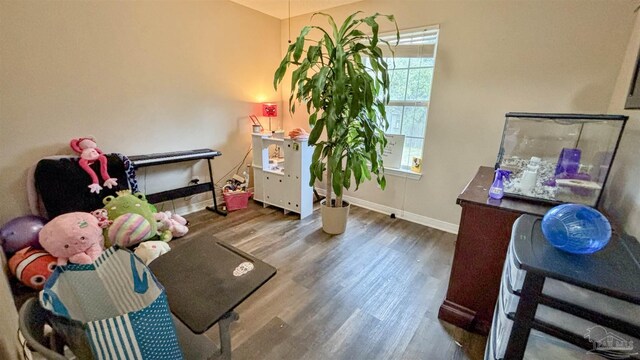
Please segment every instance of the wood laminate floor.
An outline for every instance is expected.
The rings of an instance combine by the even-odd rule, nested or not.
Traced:
[[[186,216],[191,223],[189,236],[171,243],[177,246],[195,236],[213,236],[257,257],[278,268],[277,275],[237,308],[241,320],[231,325],[233,359],[462,359],[482,359],[486,338],[460,329],[438,320],[437,313],[446,291],[456,236],[438,230],[397,219],[358,207],[352,207],[347,232],[338,236],[329,236],[322,231],[319,209],[302,221],[295,215],[285,215],[278,209],[251,202],[248,209],[231,213],[225,218],[205,210]],[[206,333],[217,343],[218,330],[216,326]]]

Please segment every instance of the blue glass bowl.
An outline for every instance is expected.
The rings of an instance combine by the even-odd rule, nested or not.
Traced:
[[[577,204],[563,204],[550,209],[543,218],[542,223],[542,231],[545,237],[554,247],[567,252],[577,254],[589,254],[597,252],[607,245],[611,237],[611,226],[608,220],[598,211],[588,206]]]

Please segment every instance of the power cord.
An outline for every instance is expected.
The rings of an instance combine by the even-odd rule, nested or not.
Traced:
[[[238,165],[233,167],[233,168],[219,179],[215,184],[220,189],[222,189],[222,187],[217,185],[222,181],[225,180],[227,176],[231,174],[234,170],[235,168],[235,173],[233,174],[238,174],[239,171],[248,156],[252,150],[252,147],[250,147],[245,155]]]

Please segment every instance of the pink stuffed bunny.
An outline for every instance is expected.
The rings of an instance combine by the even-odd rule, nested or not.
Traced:
[[[39,240],[42,247],[52,255],[58,258],[58,265],[65,265],[69,262],[81,264],[89,264],[99,257],[103,250],[103,245],[104,241],[102,228],[99,225],[98,219],[90,213],[78,212],[73,212],[60,215],[49,222],[43,227],[39,234]]]
[[[93,183],[88,186],[92,193],[98,193],[103,189],[99,184],[98,177],[90,166],[97,161],[100,162],[100,172],[104,182],[104,186],[110,189],[117,184],[117,179],[110,177],[107,171],[107,158],[97,146],[94,138],[90,137],[72,139],[70,142],[70,147],[80,155],[79,165],[88,173]]]
[[[171,237],[168,239],[180,237],[186,235],[189,230],[187,226],[186,227],[187,221],[183,217],[177,214],[172,214],[169,210],[164,212],[159,212],[154,214],[155,219],[158,224],[158,230],[162,232],[167,231],[167,230],[171,233]]]

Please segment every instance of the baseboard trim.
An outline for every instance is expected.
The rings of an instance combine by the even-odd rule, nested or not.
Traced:
[[[205,200],[192,203],[182,206],[176,208],[175,211],[176,214],[189,214],[202,210],[206,209],[207,206],[212,206],[212,199],[207,199]]]
[[[472,332],[487,336],[492,323],[479,319],[475,311],[453,302],[445,299],[439,309],[438,315],[438,319],[447,322],[456,326]]]
[[[476,317],[476,312],[458,304],[445,299],[439,308],[438,317],[440,319],[448,322],[459,327],[464,328],[470,330]]]
[[[396,217],[401,219],[426,226],[454,234],[458,233],[459,226],[455,224],[413,213],[387,206],[379,204],[351,196],[345,195],[344,194],[343,199],[355,205],[374,211],[388,215],[394,213]],[[325,189],[317,188],[317,192],[325,197],[326,193]]]

